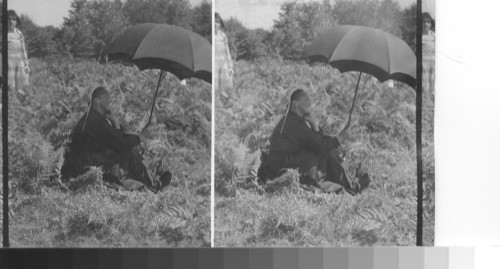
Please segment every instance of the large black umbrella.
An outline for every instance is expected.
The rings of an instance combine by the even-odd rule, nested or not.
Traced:
[[[311,63],[319,62],[326,63],[342,72],[355,71],[359,72],[355,93],[347,123],[343,129],[347,128],[349,125],[362,73],[367,73],[375,77],[381,82],[391,79],[403,82],[415,88],[416,84],[416,57],[414,53],[411,49],[404,41],[393,35],[377,29],[361,26],[344,25],[331,28],[322,34],[303,50],[301,57]]]
[[[197,34],[183,28],[164,24],[145,23],[133,26],[127,29],[120,35],[113,40],[103,51],[101,59],[126,61],[131,62],[137,66],[141,71],[147,69],[161,69],[160,74],[148,122],[146,126],[150,124],[155,103],[164,70],[177,76],[181,80],[187,78],[193,77],[201,79],[211,83],[212,66],[212,47],[208,40]]]

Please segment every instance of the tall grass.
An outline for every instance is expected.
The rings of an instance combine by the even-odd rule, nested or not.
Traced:
[[[285,110],[290,92],[298,88],[304,88],[310,96],[314,115],[319,121],[319,125],[329,134],[335,135],[345,124],[354,93],[357,73],[341,74],[331,68],[323,66],[310,67],[302,63],[264,60],[257,62],[236,62],[235,89],[216,90],[215,103],[216,114],[215,165],[215,245],[220,246],[331,246],[376,245],[414,245],[416,241],[416,218],[417,214],[416,189],[415,110],[415,90],[397,81],[393,89],[364,73],[351,122],[349,141],[344,146],[345,159],[351,171],[361,162],[373,180],[369,189],[359,196],[315,194],[303,191],[297,186],[297,171],[290,171],[274,182],[264,186],[258,186],[255,181],[255,172],[259,165],[260,150],[267,146],[270,134]],[[424,209],[424,245],[433,245],[434,207],[433,115],[434,103],[433,93],[426,91],[424,95],[424,125],[423,129],[425,198]]]
[[[187,87],[180,85],[179,80],[168,73],[158,95],[151,129],[152,137],[141,142],[140,149],[146,163],[154,172],[162,164],[174,174],[172,183],[165,192],[155,194],[149,191],[137,192],[117,191],[103,186],[101,168],[93,168],[87,173],[68,182],[61,182],[59,173],[63,160],[63,154],[67,147],[71,132],[77,121],[86,111],[88,99],[86,93],[89,87],[105,85],[111,93],[111,106],[128,132],[137,133],[146,123],[160,71],[154,70],[140,72],[137,68],[111,64],[103,65],[89,61],[71,61],[65,58],[48,60],[31,59],[32,72],[30,85],[27,90],[33,94],[27,99],[14,93],[10,93],[9,122],[9,142],[11,205],[13,215],[10,220],[12,246],[177,246],[210,246],[210,152],[211,88],[209,84],[194,79],[188,81]]]

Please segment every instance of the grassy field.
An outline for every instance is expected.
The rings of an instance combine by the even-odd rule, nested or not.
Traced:
[[[215,246],[326,246],[415,245],[417,210],[416,186],[415,113],[415,92],[412,88],[396,82],[393,88],[380,83],[368,75],[363,75],[350,128],[350,140],[343,146],[349,167],[353,168],[361,161],[373,179],[371,186],[363,194],[355,196],[347,195],[315,194],[302,190],[298,185],[298,171],[291,170],[271,183],[261,186],[255,183],[255,172],[259,164],[260,151],[268,142],[268,138],[280,118],[285,113],[289,92],[297,88],[304,88],[311,97],[312,109],[321,126],[327,133],[336,134],[345,123],[353,96],[358,73],[340,74],[331,68],[323,66],[310,67],[302,63],[265,60],[258,62],[236,62],[234,89],[216,90],[215,95],[215,239]],[[424,95],[423,119],[424,201],[424,245],[434,245],[434,162],[433,133],[434,93],[426,91]]]
[[[194,79],[188,81],[187,86],[182,86],[175,76],[167,74],[159,93],[151,128],[152,138],[141,142],[140,148],[146,164],[155,170],[161,161],[174,175],[172,183],[165,192],[155,194],[149,191],[133,192],[109,189],[102,184],[102,173],[100,168],[94,168],[84,175],[67,182],[60,182],[59,173],[71,131],[87,108],[86,90],[90,87],[106,85],[111,94],[111,105],[128,132],[137,133],[146,123],[159,72],[154,70],[140,72],[136,67],[109,64],[102,65],[95,62],[64,59],[39,60],[31,59],[31,84],[27,90],[33,94],[27,99],[11,92],[9,107],[9,158],[11,198],[10,240],[13,247],[39,247],[43,246],[60,247],[99,247],[124,246],[128,247],[191,246],[210,246],[210,172],[211,88],[210,84]]]

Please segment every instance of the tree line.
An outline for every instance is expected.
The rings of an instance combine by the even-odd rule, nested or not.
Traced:
[[[280,13],[271,30],[260,29],[248,29],[237,19],[233,17],[225,22],[226,34],[229,40],[230,52],[235,60],[253,60],[264,57],[275,57],[287,60],[296,60],[300,57],[302,49],[324,31],[336,25],[358,25],[376,28],[391,33],[407,42],[412,49],[416,52],[416,3],[402,10],[399,3],[393,0],[339,0],[333,1],[325,0],[321,2],[297,3],[297,1],[284,3],[280,8]]]
[[[162,23],[180,26],[199,34],[211,42],[211,1],[205,0],[197,6],[192,7],[188,0],[73,0],[68,14],[61,27],[45,26],[39,26],[31,18],[25,14],[20,15],[21,24],[20,28],[24,35],[29,56],[38,58],[68,56],[72,58],[98,58],[100,54],[106,45],[129,26],[145,22]]]

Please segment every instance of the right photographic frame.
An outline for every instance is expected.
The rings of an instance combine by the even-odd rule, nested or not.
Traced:
[[[215,128],[214,215],[214,247],[260,247],[395,246],[434,245],[435,180],[434,171],[434,83],[435,1],[392,0],[282,1],[278,0],[237,2],[226,0],[215,0],[214,5],[214,124]]]

